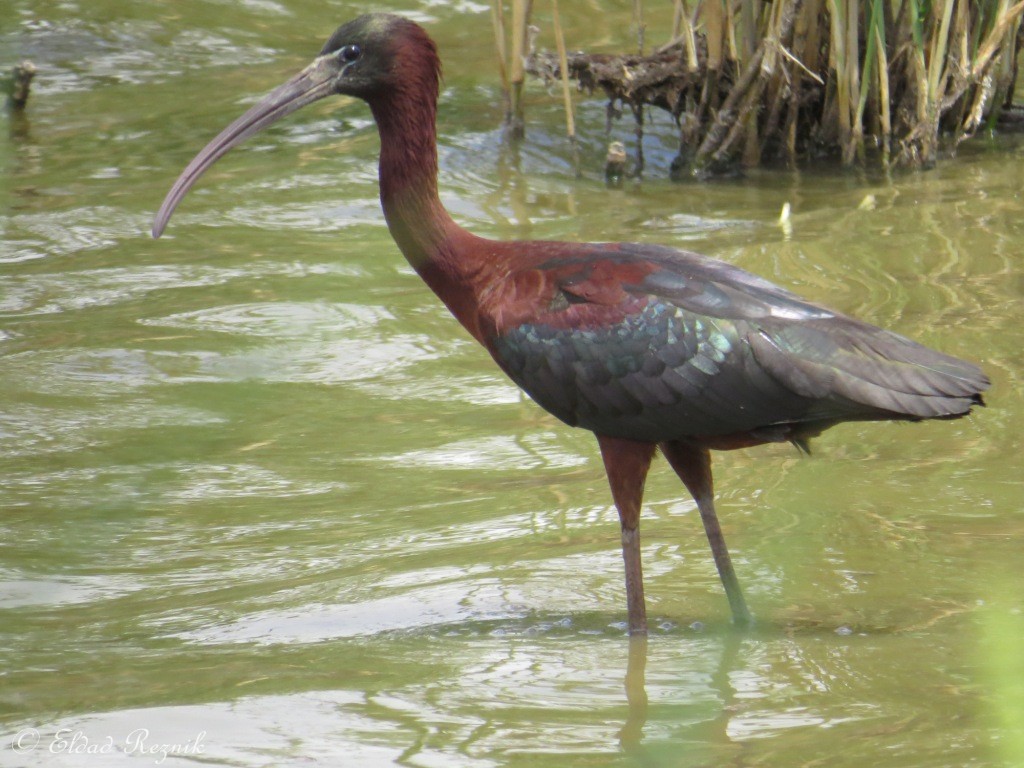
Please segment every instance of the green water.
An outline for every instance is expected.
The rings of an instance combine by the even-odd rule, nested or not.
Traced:
[[[638,240],[681,245],[724,258],[803,294],[982,364],[994,381],[987,407],[968,420],[920,425],[845,425],[823,436],[808,459],[781,445],[717,456],[720,513],[758,627],[735,634],[693,503],[663,465],[652,472],[642,529],[652,636],[645,646],[628,643],[617,524],[592,436],[563,427],[518,394],[421,284],[392,245],[376,203],[376,134],[363,105],[337,100],[310,108],[228,156],[186,200],[160,242],[147,237],[152,215],[179,170],[226,122],[312,57],[335,25],[371,6],[307,0],[145,2],[8,0],[0,17],[0,66],[31,57],[41,71],[25,118],[3,118],[0,277],[0,766],[99,766],[133,764],[412,766],[1018,766],[1024,762],[1022,690],[1024,521],[1020,451],[1024,221],[1022,139],[979,140],[930,173],[878,177],[818,170],[755,173],[740,181],[689,186],[666,182],[673,128],[658,116],[647,140],[648,178],[615,191],[603,186],[603,103],[580,102],[582,177],[574,175],[556,97],[532,87],[528,140],[517,154],[503,144],[487,7],[474,3],[406,5],[437,37],[447,66],[441,118],[442,194],[458,220],[484,236]],[[629,43],[627,10],[607,20],[582,5],[567,9],[571,45]],[[794,209],[789,232],[777,223],[784,202]]]

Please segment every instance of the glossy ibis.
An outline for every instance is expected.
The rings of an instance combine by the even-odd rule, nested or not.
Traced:
[[[961,417],[979,404],[989,381],[978,367],[803,299],[763,279],[720,261],[663,246],[628,243],[501,242],[477,237],[458,226],[442,206],[437,191],[436,113],[440,65],[435,45],[421,27],[399,16],[371,13],[337,28],[310,66],[266,96],[209,143],[182,172],[156,216],[152,235],[159,237],[175,207],[202,173],[228,150],[265,127],[308,104],[336,93],[358,97],[369,104],[380,134],[379,192],[388,227],[404,256],[459,321],[515,383],[556,418],[595,433],[620,519],[630,633],[646,632],[638,524],[646,475],[657,448],[695,498],[736,623],[751,621],[715,512],[709,452],[786,441],[806,450],[807,440],[839,422],[858,420],[912,421]]]

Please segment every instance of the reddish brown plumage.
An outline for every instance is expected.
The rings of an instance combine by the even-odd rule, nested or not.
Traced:
[[[654,453],[659,448],[695,498],[736,622],[747,623],[749,616],[714,511],[709,449],[731,449],[788,440],[806,448],[806,440],[840,421],[960,417],[980,402],[988,381],[978,367],[806,301],[754,275],[697,254],[652,245],[490,241],[459,228],[438,197],[435,119],[440,67],[435,45],[418,25],[396,16],[372,13],[339,28],[310,66],[228,127],[191,162],[171,190],[153,225],[159,236],[172,211],[200,174],[233,145],[300,107],[334,92],[358,96],[369,104],[381,134],[380,191],[387,224],[404,256],[468,332],[488,350],[500,367],[538,403],[565,422],[592,430],[597,437],[622,528],[630,632],[646,632],[638,524],[645,478]]]

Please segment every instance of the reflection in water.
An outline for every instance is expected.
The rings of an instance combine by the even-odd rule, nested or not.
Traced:
[[[706,764],[715,766],[740,765],[741,761],[733,756],[727,760],[723,757],[734,753],[737,743],[729,728],[738,710],[737,691],[732,681],[734,674],[750,662],[751,658],[744,658],[740,651],[745,638],[744,631],[729,627],[717,639],[715,654],[718,660],[708,678],[708,687],[714,695],[710,701],[706,716],[693,719],[689,724],[679,721],[674,738],[687,742],[714,745],[717,756]],[[646,678],[649,644],[647,636],[630,637],[624,685],[629,714],[619,733],[619,744],[626,753],[635,756],[641,764],[661,764],[655,756],[653,763],[648,758],[644,730],[648,720],[649,706]],[[655,639],[656,643],[676,645],[678,638],[661,636]],[[705,662],[710,661],[708,652],[701,655]]]
[[[9,137],[14,147],[18,144],[29,140],[31,127],[31,122],[27,114],[24,110],[12,110],[7,116],[9,124]]]
[[[628,663],[624,681],[625,690],[628,706],[628,717],[620,733],[620,744],[626,751],[637,751],[640,747],[645,723],[647,719],[648,699],[645,676],[647,660],[648,640],[647,636],[631,636],[629,642]]]
[[[719,694],[720,708],[717,716],[708,721],[706,730],[701,736],[710,743],[736,746],[737,742],[730,731],[730,726],[738,710],[737,701],[737,691],[732,681],[734,672],[750,661],[741,656],[741,648],[744,638],[743,630],[730,628],[724,633],[720,662],[711,675],[711,687]],[[718,763],[718,765],[742,765],[738,754],[727,763]]]

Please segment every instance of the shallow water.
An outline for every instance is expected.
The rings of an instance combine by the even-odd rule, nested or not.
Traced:
[[[712,253],[815,299],[982,364],[993,380],[988,408],[963,421],[917,425],[844,425],[820,438],[810,459],[780,445],[716,457],[720,513],[758,626],[745,634],[728,628],[728,610],[691,500],[662,466],[652,473],[642,531],[652,635],[647,644],[627,642],[617,525],[592,437],[551,420],[502,377],[403,262],[386,231],[376,197],[376,134],[364,106],[338,101],[316,105],[234,152],[187,198],[160,242],[147,237],[152,214],[180,169],[222,126],[315,54],[333,26],[365,8],[337,2],[14,2],[0,18],[0,63],[31,57],[41,70],[25,117],[4,118],[0,338],[0,765],[106,766],[128,759],[232,765],[597,766],[1015,766],[1024,749],[1012,726],[1024,718],[1014,665],[1021,654],[1024,511],[1020,466],[1023,141],[1013,138],[979,139],[929,173],[756,172],[739,181],[677,186],[666,181],[673,128],[659,117],[647,138],[648,176],[615,191],[603,185],[603,104],[581,104],[581,177],[576,177],[555,97],[532,88],[528,140],[517,153],[503,143],[487,7],[473,3],[405,5],[438,38],[447,65],[440,130],[443,198],[459,221],[484,236],[661,242]],[[566,22],[578,45],[624,39],[623,28],[576,8]],[[789,230],[777,223],[784,202],[794,208]]]

